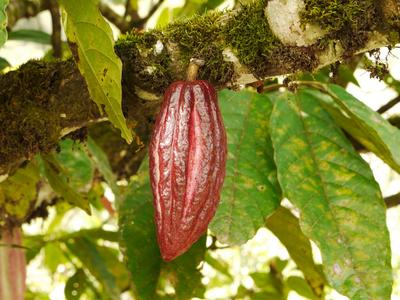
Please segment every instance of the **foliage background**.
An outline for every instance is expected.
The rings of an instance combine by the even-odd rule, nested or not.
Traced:
[[[84,229],[99,228],[109,231],[117,231],[117,221],[113,213],[99,204],[90,217],[77,208],[70,209],[67,205],[59,205],[50,209],[50,215],[45,221],[38,219],[31,224],[23,227],[25,233],[29,236],[45,236],[48,242],[44,247],[40,247],[40,253],[28,265],[28,287],[33,299],[62,299],[67,285],[73,285],[72,277],[78,278],[82,275],[81,268],[84,264],[89,270],[96,265],[79,257],[79,252],[68,241],[78,231],[81,249],[93,250],[87,242]],[[207,287],[206,297],[210,299],[226,299],[226,297],[235,295],[238,287],[242,286],[248,289],[265,284],[268,291],[268,279],[265,278],[273,265],[278,267],[288,263],[283,273],[284,277],[301,275],[285,249],[277,239],[265,228],[259,230],[256,236],[244,245],[215,251],[202,269],[203,276],[202,281]],[[398,94],[395,91],[387,87],[385,83],[369,78],[369,73],[363,69],[356,69],[355,76],[361,87],[349,83],[348,90],[375,110]],[[49,43],[43,34],[32,42],[10,39],[0,51],[0,57],[6,58],[13,68],[32,58],[42,58],[50,48]],[[149,21],[146,26],[150,28],[165,25],[176,16],[190,16],[204,8],[205,1],[196,1],[176,1],[166,1]],[[388,224],[391,236],[393,257],[392,264],[395,271],[395,284],[392,299],[400,299],[400,241],[397,237],[400,233],[400,207],[387,210]],[[385,196],[400,192],[399,177],[371,153],[363,156],[370,164]],[[50,34],[50,15],[46,12],[31,20],[20,20],[13,29],[34,28]],[[97,251],[114,251],[114,257],[121,259],[117,244],[112,238],[100,236]],[[396,48],[388,58],[391,75],[400,81],[400,51]],[[101,273],[98,277],[86,274],[94,286],[99,283],[109,287],[111,294],[113,286],[108,280],[104,270],[94,270],[92,274]],[[105,183],[101,183],[99,189],[105,189],[104,197],[114,203],[117,199],[111,188]],[[139,13],[145,15],[150,6],[150,1],[138,1]],[[127,274],[120,270],[116,285],[126,286]],[[109,2],[117,11],[123,11],[123,5],[117,0]],[[221,3],[220,9],[228,8],[234,5],[232,0]],[[93,299],[97,296],[87,289],[83,298]],[[333,291],[326,299],[340,299],[339,295]],[[301,298],[297,293],[291,292],[290,299]],[[320,260],[318,250],[314,247],[315,258]],[[390,110],[390,114],[399,113],[400,108]],[[119,34],[117,29],[113,27],[115,38]],[[62,244],[49,242],[62,239]],[[382,50],[381,57],[386,59],[386,53]],[[27,240],[33,246],[36,240]],[[65,152],[66,161],[71,153]],[[86,182],[79,182],[78,185],[84,186]],[[66,232],[70,232],[72,236],[66,236]],[[209,237],[207,244],[213,243]],[[130,297],[126,292],[126,300]],[[118,263],[114,261],[109,265]],[[85,164],[84,159],[81,164]]]

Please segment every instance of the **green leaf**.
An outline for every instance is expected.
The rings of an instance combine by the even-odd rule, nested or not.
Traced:
[[[327,85],[326,90],[332,98],[326,96],[319,93],[314,93],[326,108],[338,124],[368,149],[373,152],[396,171],[400,173],[400,130],[392,125],[379,114],[372,110],[341,87],[336,85]]]
[[[297,207],[301,215],[300,222],[303,232],[316,243],[321,251],[324,264],[324,270],[328,280],[335,289],[353,299],[389,299],[392,287],[390,242],[385,220],[385,208],[378,185],[375,181],[367,163],[361,158],[331,118],[314,99],[301,92],[297,96],[287,92],[276,100],[271,119],[271,132],[278,172],[278,178],[285,196]]]
[[[120,189],[116,183],[117,179],[111,168],[109,161],[106,154],[100,147],[92,138],[88,138],[87,143],[87,148],[90,157],[95,164],[97,168],[104,177],[104,178],[112,190],[117,200],[117,204],[122,198]]]
[[[33,207],[36,201],[37,193],[37,185],[40,179],[39,167],[35,161],[31,161],[28,165],[17,170],[16,173],[3,182],[0,183],[0,224],[2,221],[3,214],[6,214],[8,218],[13,217],[17,222],[22,222],[32,210]]]
[[[230,274],[229,269],[230,269],[229,265],[225,262],[221,260],[214,258],[210,252],[211,251],[207,251],[205,257],[205,262],[211,266],[211,267],[220,272],[220,273],[233,280],[233,276]]]
[[[206,237],[204,234],[187,252],[168,264],[163,264],[163,269],[168,269],[168,274],[174,278],[173,282],[175,290],[175,299],[182,300],[190,299],[194,297],[203,298],[204,291],[204,287],[201,282],[202,276],[199,269],[199,265],[204,259],[206,247]]]
[[[218,6],[224,2],[224,0],[209,0],[204,4],[203,4],[207,10],[214,9],[218,7]]]
[[[6,8],[9,2],[8,0],[0,0],[0,47],[4,45],[4,44],[7,40],[7,17]]]
[[[161,12],[158,18],[156,27],[159,28],[161,28],[166,25],[170,22],[170,9],[169,7],[165,7]]]
[[[127,127],[121,106],[122,96],[121,78],[122,70],[122,64],[113,49],[114,43],[112,32],[110,27],[99,12],[97,0],[59,0],[63,10],[63,21],[71,51],[80,71],[86,80],[91,97],[97,104],[100,110],[103,111],[103,107],[113,125],[120,129],[123,138],[129,143],[132,141],[132,133]]]
[[[346,86],[348,83],[352,83],[356,85],[357,86],[359,86],[359,84],[357,80],[354,75],[354,72],[349,66],[341,64],[338,69],[338,80],[342,86]]]
[[[76,190],[83,191],[87,191],[89,186],[91,185],[94,173],[94,167],[91,160],[84,150],[81,144],[77,143],[70,139],[65,139],[60,144],[60,150],[57,154],[57,159],[60,163],[65,174],[68,178],[68,184]]]
[[[296,292],[301,296],[312,300],[320,299],[319,297],[315,296],[312,290],[304,278],[296,276],[290,276],[286,281],[286,283],[290,289],[295,291]]]
[[[11,66],[9,62],[4,58],[0,57],[0,71],[1,71],[6,68]]]
[[[283,290],[282,282],[270,272],[269,273],[259,272],[255,272],[249,274],[252,279],[257,287],[264,291],[267,291],[275,294],[282,294],[282,288]]]
[[[137,11],[139,7],[138,6],[138,0],[128,0],[126,1],[130,1],[130,5],[132,10],[135,11]]]
[[[106,263],[104,258],[93,242],[86,238],[80,237],[82,238],[76,238],[70,241],[66,242],[68,248],[82,263],[90,272],[104,287],[108,297],[115,300],[120,299],[120,292],[117,285],[117,281],[115,277],[109,269]]]
[[[201,278],[201,274],[197,268],[204,256],[205,246],[205,237],[201,238],[198,242],[193,245],[190,250],[170,263],[163,262],[161,258],[157,242],[153,216],[152,195],[148,172],[148,158],[142,164],[137,176],[133,178],[128,190],[126,197],[121,206],[120,211],[120,218],[119,222],[122,233],[123,243],[121,245],[128,264],[128,268],[132,275],[132,279],[135,286],[136,295],[138,299],[155,299],[157,286],[159,283],[161,274],[168,274],[167,278],[172,278],[171,283],[175,290],[175,299],[189,299],[202,293]]]
[[[299,269],[302,271],[305,277],[312,287],[315,292],[321,293],[324,285],[326,284],[326,280],[322,272],[321,268],[314,263],[310,241],[308,239],[301,230],[299,220],[286,208],[280,206],[266,221],[266,226],[281,242],[286,248]]]
[[[148,162],[144,162],[141,167],[141,171],[133,179],[128,190],[128,193],[120,209],[120,226],[125,249],[123,251],[127,260],[128,268],[132,275],[132,279],[136,288],[139,299],[152,299],[155,297],[158,280],[161,270],[162,261],[156,239],[155,227],[153,220],[152,193],[151,194],[150,184],[147,172]]]
[[[97,249],[103,258],[106,265],[109,271],[115,276],[118,288],[122,291],[126,290],[130,288],[130,274],[125,264],[121,262],[118,258],[120,253],[118,250],[108,247],[95,245]]]
[[[42,235],[35,235],[31,236],[27,235],[24,235],[23,242],[23,246],[25,247],[26,251],[25,250],[25,255],[27,262],[28,263],[38,255],[40,251],[45,245],[44,236]]]
[[[64,293],[66,300],[79,300],[83,294],[84,294],[86,289],[88,286],[88,282],[89,280],[86,275],[83,269],[78,269],[74,274],[74,275],[70,277],[66,283],[64,290]]]
[[[57,270],[58,265],[62,263],[66,263],[67,261],[62,251],[57,243],[47,243],[44,248],[44,265],[49,269],[51,273],[55,273]]]
[[[39,30],[21,29],[22,30],[18,30],[9,32],[8,37],[9,40],[18,40],[34,42],[38,43],[43,44],[51,45],[51,35],[45,32]]]
[[[49,183],[53,190],[58,194],[63,197],[66,201],[72,205],[79,207],[89,214],[91,213],[89,203],[86,197],[80,193],[76,191],[73,187],[69,185],[68,181],[68,177],[66,176],[66,172],[60,164],[54,154],[42,154],[41,157],[43,162],[44,172]]]
[[[268,122],[272,107],[270,100],[264,96],[248,91],[236,92],[225,90],[219,93],[219,102],[227,133],[228,147],[228,155],[225,180],[220,203],[215,216],[209,228],[217,235],[218,241],[229,244],[242,244],[253,237],[258,229],[264,225],[265,218],[272,213],[279,205],[281,195],[276,176],[276,169],[273,159],[273,151],[268,130]]]

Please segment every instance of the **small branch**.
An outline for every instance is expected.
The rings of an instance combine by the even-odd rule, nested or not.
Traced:
[[[51,14],[52,24],[52,38],[51,38],[53,50],[53,57],[58,59],[62,57],[62,51],[61,30],[60,13],[59,6],[56,0],[50,0],[50,7],[49,9]]]
[[[116,26],[122,32],[124,32],[124,30],[126,27],[126,22],[124,17],[118,14],[106,4],[100,1],[99,6],[101,13],[105,18]]]
[[[396,104],[400,103],[400,96],[399,96],[394,99],[393,99],[378,109],[377,112],[380,114],[382,114],[386,112],[396,105]]]
[[[162,4],[165,1],[163,0],[159,0],[159,2],[154,5],[151,9],[146,17],[137,21],[133,21],[131,25],[131,28],[135,28],[142,29],[146,23],[155,13]]]
[[[7,24],[7,28],[12,28],[19,19],[24,18],[29,18],[35,16],[42,11],[49,9],[50,5],[50,0],[40,0],[36,1],[26,0],[10,0],[6,10],[8,19]]]
[[[384,198],[384,200],[388,209],[399,205],[400,203],[400,193]]]

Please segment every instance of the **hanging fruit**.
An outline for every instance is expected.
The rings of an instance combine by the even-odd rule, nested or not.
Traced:
[[[155,125],[149,149],[150,163],[150,174],[157,231],[157,237],[162,257],[166,261],[170,261],[182,254],[194,244],[206,230],[217,208],[224,179],[227,152],[226,135],[221,114],[218,107],[217,94],[212,85],[204,80],[195,80],[199,66],[197,61],[192,61],[188,67],[188,80],[174,82],[169,86],[164,95],[164,100]]]

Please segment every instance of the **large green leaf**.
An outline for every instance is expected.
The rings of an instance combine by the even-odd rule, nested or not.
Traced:
[[[273,232],[287,249],[291,257],[295,262],[297,266],[303,273],[308,282],[316,294],[321,295],[326,281],[321,268],[314,263],[312,251],[310,242],[301,230],[298,219],[286,208],[280,206],[266,221],[266,225],[269,230]]]
[[[69,184],[69,180],[68,171],[64,169],[54,154],[42,154],[41,157],[43,162],[44,172],[47,179],[50,185],[54,191],[65,199],[69,203],[75,206],[79,207],[89,214],[91,213],[89,203],[86,196],[76,191],[74,187]]]
[[[104,108],[110,120],[116,127],[120,129],[123,137],[130,143],[132,140],[132,133],[127,127],[121,106],[122,96],[121,80],[122,68],[122,64],[113,49],[114,42],[112,32],[110,27],[99,12],[97,0],[60,0],[63,10],[63,21],[65,30],[72,53],[81,73],[85,77],[91,97],[97,103],[100,110]]]
[[[338,124],[368,149],[373,152],[395,170],[400,173],[400,130],[392,125],[379,114],[371,109],[353,96],[340,86],[330,84],[325,87],[326,91],[331,97],[316,91],[308,91],[309,97],[318,98]]]
[[[273,159],[273,151],[268,130],[268,122],[272,107],[270,100],[264,96],[248,91],[236,92],[225,90],[219,93],[219,102],[227,133],[228,147],[228,156],[225,181],[221,197],[221,201],[216,214],[210,226],[211,230],[216,234],[219,241],[230,244],[241,244],[252,238],[258,229],[264,225],[264,219],[278,207],[281,195],[276,176],[276,169]]]
[[[0,0],[0,47],[4,45],[4,44],[7,40],[7,35],[8,37],[7,30],[7,17],[6,8],[9,2],[8,0]]]
[[[117,281],[114,275],[110,270],[106,263],[106,258],[104,258],[99,250],[95,244],[87,238],[82,237],[78,238],[72,239],[66,242],[68,248],[82,263],[90,272],[103,286],[107,294],[107,298],[113,299],[117,300],[120,299],[120,292],[117,285]]]
[[[385,208],[379,188],[367,164],[358,154],[328,114],[322,108],[316,100],[311,99],[301,92],[297,95],[286,92],[281,97],[277,97],[271,119],[271,132],[278,172],[278,178],[285,196],[299,209],[302,231],[320,247],[324,264],[324,271],[332,286],[352,299],[389,299],[392,285],[389,236],[385,221]]]
[[[161,258],[157,242],[153,215],[152,196],[149,179],[148,170],[148,160],[146,159],[139,170],[138,175],[133,178],[128,190],[126,197],[120,209],[120,223],[123,241],[123,249],[135,288],[136,295],[138,299],[156,299],[156,294],[157,286],[160,280],[160,276],[165,275],[161,278],[172,278],[171,283],[175,289],[175,299],[189,299],[195,296],[201,296],[201,276],[197,267],[203,258],[205,249],[205,237],[201,238],[198,242],[194,244],[190,250],[170,263],[164,263]]]

